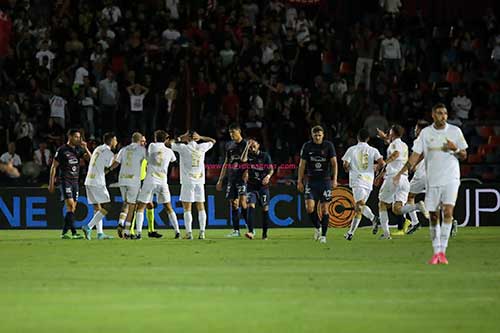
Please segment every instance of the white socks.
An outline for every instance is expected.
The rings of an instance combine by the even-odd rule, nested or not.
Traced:
[[[364,205],[362,209],[362,214],[372,222],[375,216],[371,210],[367,205]]]
[[[170,223],[174,229],[176,233],[178,233],[180,232],[179,228],[178,219],[177,221],[177,216],[174,211],[172,211],[168,213],[168,216]]]
[[[191,211],[185,211],[183,215],[184,215],[184,217],[185,229],[187,233],[191,233],[192,231],[192,220],[193,220],[192,216]]]
[[[355,217],[354,218],[351,224],[351,226],[349,232],[350,234],[354,235],[355,232],[357,228],[358,227],[361,220],[361,218]]]
[[[419,209],[418,208],[415,204],[405,204],[401,209],[401,211],[402,215],[413,212]]]
[[[136,222],[135,220],[136,226],[136,231],[137,235],[141,234],[142,232],[143,225],[144,221],[144,210],[140,211],[141,212],[137,211],[136,214]]]
[[[440,240],[441,242],[441,252],[445,253],[447,248],[450,235],[452,227],[452,223],[443,223],[441,226]]]
[[[389,228],[389,219],[388,214],[386,210],[382,210],[379,212],[380,216],[380,221],[381,227],[384,233],[384,235],[390,235]]]
[[[206,212],[205,210],[202,210],[198,211],[198,217],[200,229],[201,232],[203,232],[205,231],[207,218]]]
[[[432,225],[432,222],[429,227],[432,244],[434,250],[434,254],[440,253],[441,251],[441,227],[439,223],[439,221],[436,225]]]
[[[419,223],[419,222],[416,211],[413,211],[409,213],[409,214],[411,221],[411,225],[413,226]]]
[[[118,220],[119,225],[124,226],[125,221],[127,216],[127,213],[121,212],[119,216],[119,222]]]
[[[98,222],[101,221],[101,230],[102,228],[102,219],[104,216],[100,210],[98,210],[94,215],[90,222],[89,221],[88,226],[91,230],[94,226],[98,225]],[[101,232],[102,234],[102,231]]]

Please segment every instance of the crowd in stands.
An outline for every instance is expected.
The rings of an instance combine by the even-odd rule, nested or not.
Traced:
[[[2,2],[0,19],[0,160],[14,160],[30,181],[47,181],[47,170],[56,148],[65,141],[64,132],[69,128],[81,128],[91,147],[97,145],[103,132],[115,131],[122,145],[127,144],[132,131],[139,130],[150,140],[154,129],[164,128],[173,136],[190,128],[218,140],[217,146],[208,157],[208,163],[221,163],[224,158],[224,144],[228,141],[227,126],[234,122],[240,123],[245,135],[259,140],[277,163],[296,163],[301,144],[307,140],[312,126],[321,124],[341,155],[355,140],[355,134],[360,127],[366,127],[372,135],[372,144],[385,153],[384,143],[376,138],[376,128],[387,130],[392,123],[406,127],[405,141],[412,143],[412,129],[419,118],[429,119],[432,104],[443,101],[448,107],[450,122],[462,127],[471,147],[469,162],[463,168],[463,176],[493,180],[500,176],[500,25],[495,10],[484,8],[484,16],[478,20],[457,17],[453,22],[438,22],[421,14],[409,15],[404,11],[404,2],[394,0],[366,1],[367,11],[338,23],[328,1],[253,0],[210,1],[151,0],[134,2],[122,0],[21,0]],[[293,170],[282,175],[291,178]]]

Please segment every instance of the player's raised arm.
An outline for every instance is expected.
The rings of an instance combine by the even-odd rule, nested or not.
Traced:
[[[81,141],[80,147],[84,149],[84,153],[83,158],[88,162],[89,162],[92,155],[92,154],[88,148],[87,143],[85,141]]]

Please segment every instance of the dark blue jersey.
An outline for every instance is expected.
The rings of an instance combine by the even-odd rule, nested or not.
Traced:
[[[243,139],[243,140],[238,143],[231,141],[226,145],[226,153],[227,169],[227,173],[228,181],[237,181],[242,179],[243,173],[245,171],[245,167],[241,160],[242,155],[247,145],[247,141]]]
[[[262,185],[262,181],[269,173],[269,171],[272,167],[272,162],[271,158],[269,154],[265,152],[260,152],[256,155],[249,153],[248,156],[248,162],[247,166],[248,170],[248,183],[254,185]]]
[[[312,141],[307,142],[302,146],[300,157],[307,162],[306,163],[305,173],[310,180],[330,179],[332,176],[331,158],[336,156],[335,148],[332,142],[325,140],[320,144],[316,144]]]
[[[59,169],[59,177],[61,182],[77,184],[79,180],[80,162],[80,158],[86,153],[83,149],[79,147],[71,147],[65,144],[60,147],[57,150],[54,157],[59,164],[58,171]]]

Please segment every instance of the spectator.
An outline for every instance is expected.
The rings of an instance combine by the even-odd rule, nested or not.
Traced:
[[[222,113],[228,117],[230,123],[234,122],[239,123],[240,109],[239,110],[240,104],[240,100],[238,96],[234,92],[234,87],[232,83],[227,83],[227,94],[223,97],[222,102]]]
[[[149,89],[139,84],[134,84],[126,88],[130,96],[130,102],[129,125],[129,133],[139,129],[141,133],[145,133],[145,123],[143,119],[144,103],[144,98],[149,93]]]
[[[107,132],[111,131],[116,132],[117,111],[119,98],[119,94],[117,82],[114,79],[114,75],[111,70],[107,70],[105,79],[99,82],[99,89],[98,87],[100,105],[98,114],[99,123],[101,128],[103,132]]]
[[[224,43],[224,49],[219,52],[222,61],[222,65],[223,67],[227,67],[233,63],[233,59],[235,55],[235,51],[231,49],[231,42],[227,39]]]
[[[393,16],[398,14],[400,9],[402,6],[401,0],[380,0],[380,5],[384,10],[387,14],[393,15]]]
[[[51,165],[52,161],[52,156],[50,150],[49,150],[46,142],[41,142],[39,143],[39,147],[38,149],[34,151],[33,158],[34,163],[38,165],[40,169],[40,174],[39,179],[48,179],[49,171],[49,166]]]
[[[393,35],[391,31],[387,31],[385,36],[382,40],[380,45],[379,60],[383,62],[385,70],[387,76],[391,76],[393,77],[399,75],[400,71],[401,53],[401,49],[399,41]]]
[[[89,68],[87,60],[83,60],[85,61],[82,61],[81,66],[76,70],[73,85],[73,90],[76,96],[77,93],[78,95],[78,91],[80,87],[84,84],[84,77],[88,77],[89,75],[88,68]]]
[[[465,121],[469,119],[469,113],[472,107],[472,103],[470,99],[466,96],[465,91],[464,89],[460,89],[457,96],[456,96],[452,99],[451,106],[456,115],[460,120]]]
[[[355,86],[357,89],[359,82],[364,82],[367,90],[370,90],[371,76],[372,68],[376,45],[376,42],[372,33],[369,28],[363,28],[361,34],[356,38],[355,45],[357,53],[358,58],[356,63]]]
[[[95,104],[97,97],[98,91],[96,87],[92,86],[89,76],[83,76],[83,86],[79,88],[78,94],[80,107],[81,107],[80,120],[84,127],[85,131],[89,136],[90,139],[94,139],[96,134],[94,121],[95,117],[94,113],[95,109]]]
[[[26,161],[31,160],[32,156],[33,138],[35,133],[33,124],[27,120],[27,117],[25,113],[21,113],[19,120],[14,127],[14,134],[16,138],[16,146],[22,161],[23,160]]]
[[[35,57],[38,61],[38,63],[40,66],[44,65],[50,71],[52,70],[53,66],[53,62],[56,57],[54,53],[49,50],[49,45],[48,41],[44,40],[45,41],[42,41],[40,50],[36,53]],[[43,60],[46,59],[45,61]]]
[[[13,166],[17,168],[18,170],[21,168],[22,162],[20,157],[16,152],[16,146],[15,142],[10,142],[8,145],[8,151],[4,153],[0,156],[0,162],[5,163],[5,164],[11,162]]]
[[[122,13],[119,7],[115,5],[113,5],[113,1],[112,0],[108,0],[104,2],[106,3],[106,6],[103,8],[102,12],[103,18],[108,21],[111,25],[115,25],[120,19],[122,17]]]
[[[64,129],[65,127],[65,122],[67,107],[67,100],[60,96],[60,88],[54,88],[53,93],[49,100],[50,110],[50,117],[54,119],[54,121]]]
[[[176,90],[177,82],[173,79],[169,84],[164,94],[165,99],[167,102],[167,127],[166,125],[167,130],[170,130],[172,123],[174,112],[175,107],[174,109],[175,104],[174,103],[177,97],[177,88]]]

